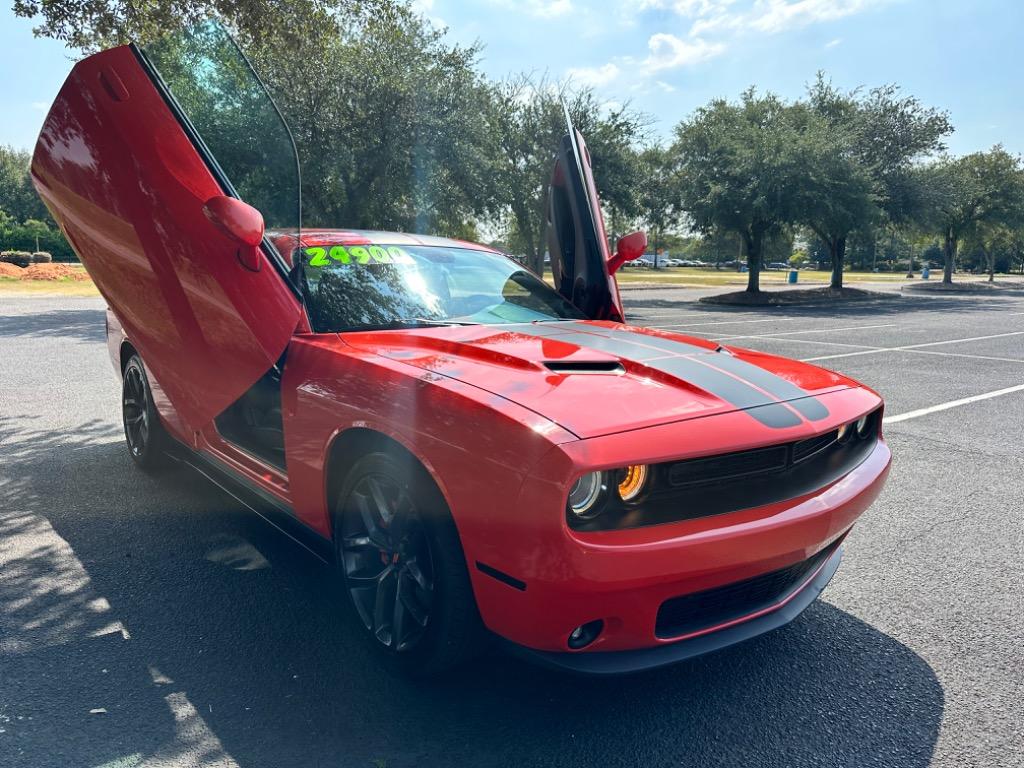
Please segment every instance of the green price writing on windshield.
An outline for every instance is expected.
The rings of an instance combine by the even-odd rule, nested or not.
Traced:
[[[342,264],[358,264],[362,265],[378,263],[383,264],[410,264],[414,262],[413,257],[401,248],[396,246],[347,246],[336,245],[329,247],[307,247],[304,252],[309,258],[308,265],[315,267],[325,267],[334,262]]]

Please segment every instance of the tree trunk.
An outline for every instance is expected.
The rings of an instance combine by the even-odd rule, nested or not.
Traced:
[[[748,270],[748,281],[746,291],[750,293],[756,293],[760,292],[759,279],[761,264],[762,240],[760,235],[744,236],[746,250],[746,254]]]
[[[943,284],[951,284],[954,264],[957,251],[957,239],[951,229],[947,229],[944,236],[944,267]]]
[[[846,245],[846,236],[832,238],[828,241],[828,245],[830,253],[832,271],[830,288],[833,290],[841,290],[843,286],[843,269]]]

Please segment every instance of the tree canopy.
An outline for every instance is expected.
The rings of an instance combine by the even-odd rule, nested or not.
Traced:
[[[748,291],[758,292],[763,247],[767,238],[798,219],[801,184],[805,170],[800,149],[799,117],[790,106],[772,94],[760,95],[750,88],[736,103],[719,98],[699,109],[691,119],[676,127],[676,138],[671,150],[678,173],[677,193],[682,207],[690,216],[695,227],[704,232],[722,230],[736,233],[742,241],[748,264]]]
[[[584,135],[594,168],[595,184],[605,207],[633,218],[639,213],[636,193],[637,167],[634,147],[645,129],[645,119],[625,106],[605,110],[591,89],[572,90],[546,81],[536,82],[527,76],[519,76],[497,85],[492,92],[493,100],[487,129],[497,142],[495,173],[497,212],[506,234],[507,245],[515,251],[524,254],[529,265],[539,272],[546,246],[544,200],[553,167],[554,152],[566,129],[562,102],[567,107],[574,125]]]
[[[1001,146],[997,145],[987,152],[977,152],[957,158],[945,157],[916,170],[917,183],[926,191],[923,195],[928,201],[918,213],[919,225],[941,234],[945,261],[943,282],[951,282],[959,245],[964,238],[977,234],[979,227],[1019,224],[1024,203],[1024,170],[1019,157],[1010,154]]]
[[[521,74],[496,82],[481,74],[479,45],[456,45],[402,0],[298,0],[292,3],[246,0],[12,0],[15,13],[37,20],[36,34],[57,38],[83,53],[132,39],[149,45],[171,31],[213,16],[231,29],[265,81],[292,130],[301,162],[305,225],[396,229],[486,240],[505,246],[540,272],[545,251],[544,200],[555,150],[565,129],[563,101],[586,140],[611,239],[638,225],[648,230],[655,251],[669,241],[717,264],[734,263],[739,247],[749,267],[747,290],[759,291],[761,266],[768,261],[788,262],[797,246],[811,259],[831,262],[833,288],[841,288],[845,264],[875,265],[880,234],[882,263],[914,265],[924,252],[941,254],[950,281],[962,244],[972,265],[1016,264],[1022,260],[1017,234],[1024,225],[1024,185],[1020,160],[1000,147],[958,158],[939,155],[952,128],[947,113],[927,106],[894,85],[845,91],[818,75],[802,98],[791,101],[749,89],[737,99],[714,99],[675,126],[670,142],[651,141],[648,118],[627,105],[608,104],[592,89]],[[269,121],[253,104],[265,101],[256,89],[236,91],[227,116],[201,103],[204,93],[172,90],[196,112],[210,115],[210,130],[240,117],[249,120],[251,141],[224,141],[217,153],[222,165],[256,168],[249,178],[233,179],[242,196],[259,203],[269,224],[283,221],[295,196],[269,162],[259,162]],[[59,242],[60,235],[31,187],[26,151],[0,147],[0,211],[6,247],[27,239],[40,221]],[[199,44],[194,57],[210,54]]]

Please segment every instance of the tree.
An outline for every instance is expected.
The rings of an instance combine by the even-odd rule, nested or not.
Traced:
[[[636,198],[638,167],[634,146],[642,137],[647,120],[626,105],[606,110],[592,89],[570,90],[566,84],[556,85],[545,81],[535,82],[527,76],[519,76],[495,86],[489,122],[490,132],[497,138],[496,169],[501,219],[510,248],[525,255],[527,266],[540,274],[546,245],[544,201],[558,144],[567,131],[562,104],[566,104],[574,125],[584,136],[592,161],[596,187],[604,206],[625,217],[634,217],[639,211]]]
[[[1010,217],[998,222],[980,222],[966,239],[965,251],[975,250],[981,255],[983,268],[988,274],[988,281],[993,282],[998,261],[1002,263],[1001,271],[1010,271],[1024,243],[1024,234],[1021,230],[1020,211],[1016,216]]]
[[[445,44],[443,34],[407,8],[390,5],[371,17],[348,20],[341,32],[322,32],[313,56],[272,42],[251,41],[246,47],[292,128],[302,164],[304,221],[311,225],[377,228],[462,235],[472,232],[472,220],[494,210],[499,179],[496,174],[497,144],[486,123],[492,93],[477,69],[478,48]]]
[[[66,42],[68,47],[89,52],[133,41],[147,42],[160,36],[167,30],[190,26],[208,18],[219,18],[247,40],[275,40],[283,47],[298,47],[311,41],[320,31],[333,29],[351,19],[373,15],[380,8],[395,5],[389,0],[290,0],[286,3],[266,0],[11,0],[15,15],[40,21],[34,34]]]
[[[804,146],[809,155],[806,159],[807,177],[804,185],[803,220],[827,246],[832,266],[831,288],[841,290],[843,267],[848,238],[855,230],[872,231],[884,215],[897,224],[905,221],[914,202],[907,180],[913,162],[919,157],[943,149],[941,138],[953,130],[944,112],[924,107],[916,98],[900,96],[897,86],[891,85],[876,88],[863,95],[858,89],[846,92],[837,90],[820,72],[815,83],[807,89]]]
[[[918,213],[920,225],[939,233],[943,241],[944,267],[943,283],[951,283],[959,244],[964,238],[977,232],[978,227],[984,225],[1013,224],[1024,207],[1024,176],[1019,159],[998,145],[987,152],[977,152],[958,158],[944,157],[917,170],[917,182],[926,201]]]
[[[639,155],[639,178],[637,184],[638,205],[641,212],[641,219],[647,230],[654,254],[655,266],[658,266],[658,253],[665,245],[665,239],[668,231],[679,224],[683,213],[677,208],[676,184],[668,151],[661,146],[653,145],[643,150]]]
[[[678,173],[677,192],[681,208],[689,214],[696,228],[706,233],[718,230],[734,232],[741,238],[748,265],[747,292],[758,292],[764,246],[768,237],[796,219],[799,194],[805,175],[800,159],[798,123],[790,107],[772,94],[761,96],[751,89],[743,93],[738,104],[719,98],[697,111],[693,117],[679,124],[671,151]]]
[[[31,157],[29,152],[8,146],[0,146],[0,207],[16,221],[20,222],[30,219],[49,220],[48,212],[36,192],[30,178],[29,168]]]

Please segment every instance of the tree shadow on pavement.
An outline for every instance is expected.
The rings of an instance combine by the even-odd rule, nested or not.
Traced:
[[[105,338],[105,310],[101,308],[95,309],[61,309],[35,313],[30,311],[10,314],[0,314],[0,337],[38,336],[59,337],[67,337],[82,341],[96,341],[103,342]],[[25,307],[30,309],[33,304],[26,302]]]
[[[889,636],[820,600],[790,626],[735,648],[656,672],[615,679],[578,678],[539,669],[494,651],[440,682],[410,682],[383,670],[346,611],[329,569],[193,473],[179,469],[159,480],[137,473],[112,431],[25,434],[0,424],[0,437],[11,458],[0,472],[0,556],[19,578],[0,581],[0,614],[10,611],[0,652],[0,748],[30,766],[125,764],[280,766],[473,766],[888,765],[912,768],[930,763],[945,702],[940,684],[927,662]]]

